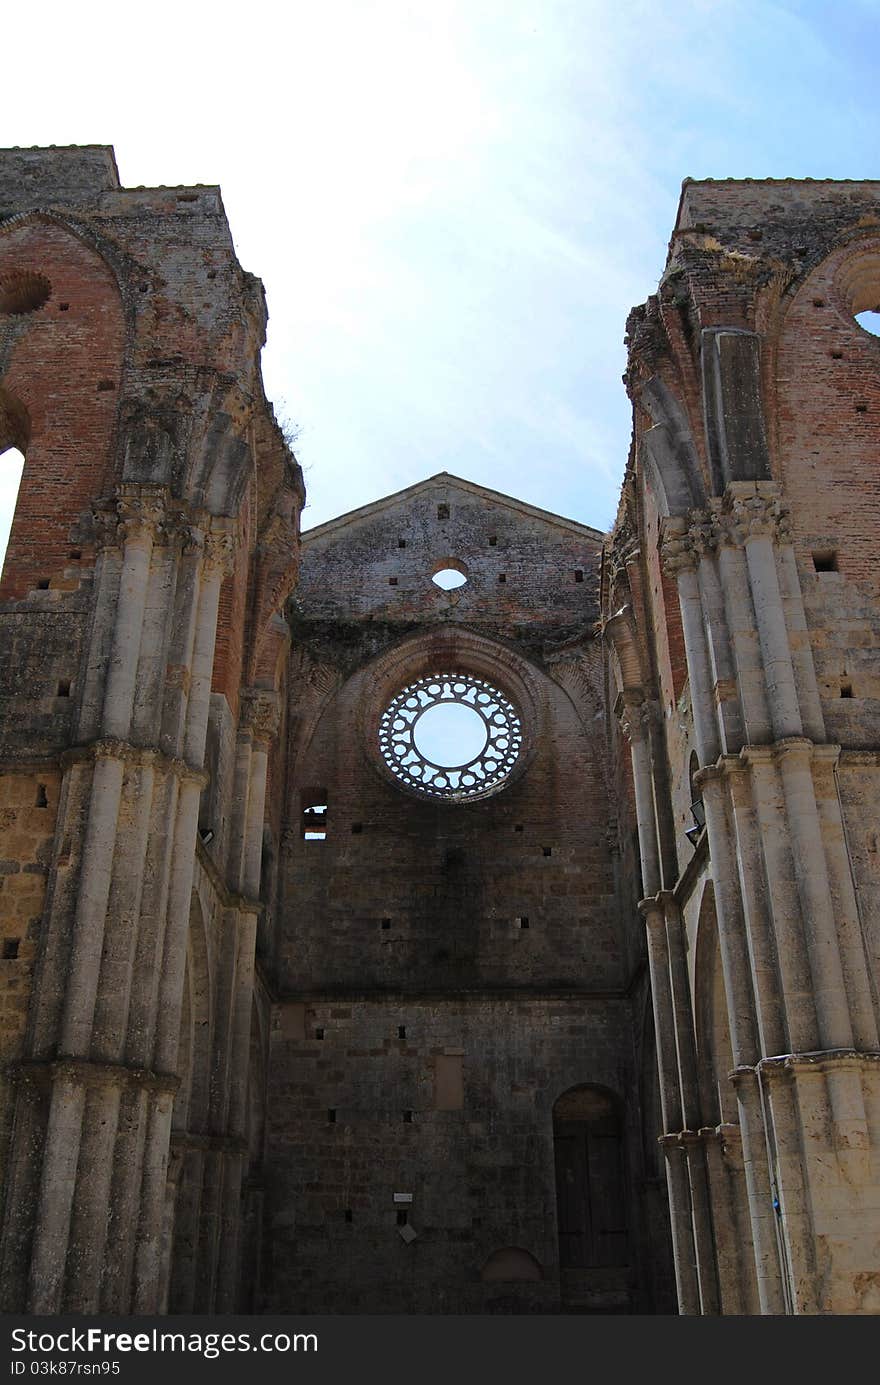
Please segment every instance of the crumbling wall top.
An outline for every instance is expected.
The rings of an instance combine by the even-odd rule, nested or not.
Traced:
[[[33,207],[93,203],[103,194],[121,188],[113,146],[89,145],[0,149],[0,217]]]

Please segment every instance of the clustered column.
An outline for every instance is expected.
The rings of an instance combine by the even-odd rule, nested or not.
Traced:
[[[865,1063],[877,1049],[876,1017],[866,978],[871,973],[861,937],[833,773],[840,749],[825,744],[821,708],[785,508],[771,482],[736,482],[706,511],[665,522],[663,557],[678,583],[698,754],[719,933],[758,1289],[762,1312],[830,1311],[813,1247],[853,1209],[823,1171],[832,1152],[845,1183],[865,1175],[869,1139],[865,1100]],[[739,715],[723,707],[732,683],[738,693]],[[832,1150],[826,1149],[821,1130],[831,1131]]]
[[[125,484],[96,519],[99,550],[95,579],[94,632],[80,696],[79,745],[67,755],[47,904],[45,962],[38,981],[29,1054],[18,1069],[19,1097],[11,1160],[3,1273],[4,1304],[36,1313],[158,1310],[170,1110],[174,1096],[186,921],[188,917],[220,584],[234,543],[228,523],[189,512],[161,486]],[[43,1145],[36,1181],[33,1149]],[[19,1300],[16,1285],[27,1282],[27,1300]]]

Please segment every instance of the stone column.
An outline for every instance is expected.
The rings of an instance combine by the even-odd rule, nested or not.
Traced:
[[[687,1164],[693,1214],[693,1229],[701,1308],[703,1315],[713,1315],[719,1312],[718,1288],[714,1241],[704,1148],[697,1134],[700,1124],[700,1101],[689,978],[682,918],[671,892],[664,892],[661,896],[664,914],[680,1086],[682,1097],[682,1138]]]
[[[768,482],[732,482],[728,487],[716,517],[718,528],[725,535],[719,541],[740,547],[744,553],[762,665],[764,685],[774,739],[803,735],[803,727],[776,562],[776,544],[788,531],[788,511],[778,498],[776,485]]]
[[[642,889],[645,897],[655,895],[661,886],[660,859],[654,800],[654,790],[651,769],[651,751],[647,733],[652,705],[644,702],[641,692],[625,694],[621,718],[621,728],[630,745],[642,879]]]
[[[688,673],[697,754],[701,766],[713,763],[721,750],[711,668],[700,587],[697,571],[699,548],[684,518],[667,518],[662,523],[662,559],[664,570],[674,576],[677,584]]]
[[[661,1110],[664,1132],[661,1138],[666,1174],[679,1311],[683,1315],[700,1315],[700,1300],[688,1178],[680,1136],[682,1128],[682,1110],[676,1051],[675,1021],[670,981],[665,921],[662,902],[657,897],[641,900],[639,908],[645,920],[647,946],[659,1070]]]
[[[204,781],[203,763],[220,589],[223,577],[232,562],[233,542],[230,532],[221,529],[207,533],[193,642],[192,669],[184,735],[185,766],[180,774],[171,850],[167,902],[159,952],[162,964],[153,967],[156,978],[155,1007],[147,1018],[147,1032],[154,1032],[152,1066],[160,1075],[176,1072],[187,935],[195,859],[199,800]],[[161,1249],[172,1104],[170,1094],[158,1092],[149,1111],[144,1153],[144,1168],[136,1260],[134,1301],[137,1312],[156,1313],[164,1290],[161,1281]]]

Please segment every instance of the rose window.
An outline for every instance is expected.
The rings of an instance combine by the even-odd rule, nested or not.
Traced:
[[[401,690],[388,705],[379,720],[379,747],[386,765],[401,782],[428,796],[461,799],[480,796],[500,786],[514,767],[522,747],[522,727],[520,717],[511,701],[486,680],[462,674],[444,674],[420,679]]]

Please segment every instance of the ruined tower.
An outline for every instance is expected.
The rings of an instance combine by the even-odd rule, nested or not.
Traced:
[[[95,1312],[812,1313],[880,1311],[878,1019],[878,578],[880,343],[854,317],[880,302],[880,190],[874,183],[686,183],[661,290],[628,323],[635,438],[612,536],[445,473],[300,535],[303,479],[263,393],[258,363],[267,318],[261,285],[238,266],[217,188],[121,189],[109,148],[8,150],[0,154],[0,450],[20,448],[26,460],[0,592],[0,810],[2,1302],[6,1310]],[[437,726],[456,715],[454,751]]]

